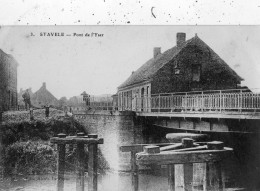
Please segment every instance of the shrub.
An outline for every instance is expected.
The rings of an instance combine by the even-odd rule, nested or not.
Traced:
[[[16,142],[10,145],[5,148],[4,167],[4,174],[8,176],[16,174],[21,174],[25,175],[32,174],[47,174],[56,172],[57,158],[57,150],[55,145],[50,143],[47,141],[41,141]],[[76,167],[76,148],[69,148],[69,145],[67,145],[66,149],[65,162],[66,160],[65,166],[65,170],[70,172],[75,171]],[[100,150],[98,148],[98,171],[102,172],[109,167],[107,162],[103,156]],[[84,162],[88,160],[88,152],[89,151],[85,150],[85,158]],[[87,172],[87,163],[85,163],[85,169]]]
[[[51,173],[55,172],[56,168],[56,163],[57,153],[56,153],[54,148],[47,142],[40,141],[34,142],[36,141],[29,141],[25,142],[16,142],[10,145],[5,148],[4,165],[4,172],[6,175],[17,174],[42,174]]]

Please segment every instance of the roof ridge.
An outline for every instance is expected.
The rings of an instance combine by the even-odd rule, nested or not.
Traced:
[[[160,69],[166,64],[179,54],[180,51],[184,48],[191,42],[196,38],[194,37],[190,38],[192,39],[186,40],[179,48],[176,44],[174,47],[170,48],[157,56],[156,58],[151,58],[147,61],[132,74],[119,86],[117,87],[120,88],[121,88],[129,86],[146,80],[150,80],[159,69]],[[135,80],[135,78],[140,78],[137,80]],[[150,65],[153,68],[149,68]],[[150,71],[150,74],[146,74],[149,73]],[[143,74],[142,72],[143,70]]]

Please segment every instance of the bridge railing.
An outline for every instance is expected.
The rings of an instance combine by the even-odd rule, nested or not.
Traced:
[[[191,92],[171,94],[162,94],[152,95],[149,97],[142,97],[136,98],[136,104],[135,109],[136,111],[153,112],[158,112],[189,111],[210,111],[215,110],[220,111],[224,110],[235,111],[249,111],[251,110],[255,112],[260,110],[260,93],[256,93],[248,91],[242,90],[230,91],[232,90],[224,90],[226,91]]]
[[[113,99],[110,97],[96,97],[92,96],[91,98],[90,96],[90,105],[89,105],[90,107],[95,109],[98,110],[113,110]]]

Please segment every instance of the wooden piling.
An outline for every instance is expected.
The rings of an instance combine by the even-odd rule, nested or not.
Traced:
[[[133,189],[134,191],[138,191],[139,187],[139,180],[138,182],[139,177],[137,176],[139,176],[138,171],[138,166],[136,165],[135,154],[136,156],[136,151],[132,151],[131,154],[131,165],[132,181]]]
[[[172,165],[168,165],[168,191],[175,191],[175,166],[173,163]]]
[[[97,144],[89,144],[88,147],[89,156],[88,163],[88,191],[97,191],[97,165],[98,161],[97,154]],[[99,137],[95,134],[89,134],[88,137],[91,138],[97,138]]]
[[[84,143],[77,143],[77,166],[76,170],[77,168],[76,177],[76,191],[84,191]],[[84,133],[77,133],[77,137],[83,137],[84,135]]]
[[[57,191],[63,191],[64,189],[64,180],[65,164],[65,145],[64,143],[60,143],[57,145],[58,153],[58,157],[57,170],[58,174],[57,187]],[[58,137],[61,138],[67,137],[66,136],[66,134],[58,134]]]
[[[184,177],[184,190],[191,191],[193,190],[193,163],[186,163],[183,165]]]
[[[208,162],[206,163],[205,176],[203,186],[203,191],[208,191],[212,190],[211,186],[210,175],[210,166]]]
[[[219,191],[223,191],[223,186],[222,171],[222,167],[220,162],[216,162],[215,164],[214,162],[214,165],[216,169],[217,179],[218,189]]]

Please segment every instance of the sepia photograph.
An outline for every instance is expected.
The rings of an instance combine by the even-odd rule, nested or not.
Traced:
[[[260,129],[260,63],[260,26],[169,25],[95,26],[60,26],[24,26],[6,25],[0,27],[0,191],[151,191],[260,191]]]

